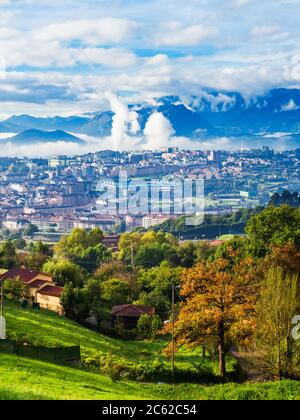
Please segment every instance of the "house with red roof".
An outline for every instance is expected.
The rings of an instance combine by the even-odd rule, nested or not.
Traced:
[[[45,308],[51,311],[58,313],[59,315],[63,315],[63,310],[61,304],[61,296],[63,292],[63,288],[55,285],[53,284],[47,284],[49,285],[45,285],[37,290],[35,294],[36,302],[41,306],[39,307]]]
[[[33,303],[37,303],[40,307],[57,313],[61,315],[63,314],[61,303],[61,296],[63,292],[63,288],[56,286],[52,276],[48,274],[37,271],[24,268],[13,268],[0,275],[0,281],[20,279],[26,286],[27,290],[27,298]]]
[[[150,316],[155,316],[155,308],[148,307],[139,305],[127,304],[123,304],[125,305],[120,305],[113,307],[111,314],[112,316],[114,327],[117,323],[121,323],[125,328],[130,329],[136,328],[139,320],[141,316],[146,314]]]

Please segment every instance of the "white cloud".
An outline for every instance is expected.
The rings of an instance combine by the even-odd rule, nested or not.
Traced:
[[[289,35],[289,33],[287,32],[282,31],[279,26],[275,26],[259,25],[261,26],[256,26],[252,29],[251,33],[253,37],[257,40],[266,40],[270,42],[274,42],[286,39]]]
[[[113,118],[111,138],[112,140],[114,150],[120,150],[128,145],[129,141],[129,133],[136,134],[140,129],[138,121],[138,114],[134,111],[129,111],[128,106],[121,101],[116,95],[110,92],[106,92],[106,96],[110,103],[111,110],[114,114]]]
[[[171,141],[172,137],[175,133],[173,128],[169,120],[161,113],[155,111],[149,118],[145,126],[144,133],[145,139],[146,141],[145,148],[153,150],[159,149],[160,147],[164,147],[168,145]]]
[[[278,32],[279,29],[278,26],[267,26],[261,25],[263,26],[257,26],[252,29],[252,35],[256,36],[271,35]]]
[[[118,67],[122,68],[134,66],[137,64],[137,56],[130,51],[118,48],[81,48],[79,49],[73,49],[72,52],[75,61],[87,65],[92,64],[90,65],[97,64],[104,65],[110,67]]]
[[[164,95],[177,95],[184,97],[201,94],[203,87],[226,90],[237,90],[250,96],[279,85],[284,87],[300,85],[300,59],[298,55],[300,34],[298,20],[300,5],[298,0],[264,0],[231,0],[227,2],[220,0],[170,0],[145,2],[120,0],[116,2],[84,0],[47,1],[43,0],[19,0],[6,5],[0,12],[0,51],[9,71],[0,82],[0,99],[3,111],[17,113],[29,112],[41,114],[77,113],[102,109],[105,103],[104,92],[109,89],[122,95],[128,103],[146,100]],[[244,6],[248,3],[257,6],[244,8],[232,6]]]
[[[238,6],[243,6],[249,3],[250,3],[251,0],[232,0],[234,1],[234,5],[235,4]]]
[[[107,18],[100,19],[85,20],[87,19],[68,21],[47,25],[31,32],[32,40],[38,42],[47,42],[56,41],[61,42],[78,40],[89,45],[104,45],[112,43],[119,43],[133,36],[137,28],[136,23],[125,19]]]
[[[164,27],[162,33],[159,33],[155,41],[156,45],[165,46],[195,46],[216,36],[218,32],[216,28],[212,27],[208,27],[201,25],[182,26],[179,22],[172,22]]]
[[[281,112],[285,112],[294,111],[298,110],[300,107],[300,106],[295,103],[293,99],[291,99],[287,104],[281,107]]]

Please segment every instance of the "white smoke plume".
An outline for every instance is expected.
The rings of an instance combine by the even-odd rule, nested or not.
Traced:
[[[138,120],[138,114],[134,111],[130,111],[127,105],[122,102],[120,98],[116,95],[110,92],[105,93],[106,98],[110,101],[111,110],[115,115],[113,116],[113,120],[111,136],[112,141],[114,150],[120,150],[125,148],[132,142],[130,138],[129,134],[133,135],[137,134],[140,129],[140,126]]]
[[[154,112],[149,118],[145,126],[144,133],[146,143],[145,147],[149,149],[154,150],[158,149],[162,147],[168,146],[175,132],[170,122],[163,114],[159,112]]]

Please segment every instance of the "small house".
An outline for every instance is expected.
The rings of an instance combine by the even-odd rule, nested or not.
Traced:
[[[42,309],[43,308],[44,308],[57,313],[60,315],[63,315],[63,311],[61,305],[61,296],[63,292],[63,288],[58,286],[47,284],[49,285],[45,285],[36,291],[35,295],[36,303],[38,303]]]
[[[119,323],[123,325],[127,329],[132,329],[137,327],[138,321],[142,315],[146,314],[150,316],[155,316],[155,308],[148,307],[144,306],[129,304],[126,304],[113,307],[111,314],[112,314],[113,325],[115,326]]]
[[[56,286],[52,276],[41,272],[24,268],[14,268],[0,275],[0,281],[9,280],[7,279],[13,280],[18,278],[27,286],[27,298],[33,303],[37,303],[41,308],[50,310],[59,314],[62,315],[63,311],[61,305],[61,296],[63,292],[63,288]]]

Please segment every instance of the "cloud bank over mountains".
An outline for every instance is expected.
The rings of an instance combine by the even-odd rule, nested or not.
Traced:
[[[300,89],[275,89],[262,96],[249,99],[236,92],[203,91],[201,96],[182,99],[176,96],[162,97],[136,104],[128,105],[124,98],[107,91],[105,95],[109,103],[107,110],[95,112],[80,116],[38,118],[27,115],[13,116],[0,123],[1,142],[0,155],[47,156],[59,154],[82,154],[107,149],[112,149],[117,151],[142,149],[153,150],[169,146],[191,149],[209,150],[214,149],[227,149],[256,148],[268,146],[278,150],[285,150],[300,147]]]
[[[154,0],[150,1],[124,0],[113,2],[106,0],[54,0],[50,2],[43,0],[1,0],[0,5],[0,115],[7,116],[23,113],[35,115],[72,115],[107,108],[108,101],[105,92],[112,91],[131,104],[162,96],[175,95],[181,97],[198,96],[204,87],[220,90],[239,91],[250,98],[274,87],[300,87],[299,25],[300,3],[296,0],[204,0]]]
[[[282,147],[296,143],[298,134],[297,121],[300,101],[297,95],[277,95],[271,108],[267,94],[275,88],[300,89],[300,28],[299,24],[300,4],[298,0],[152,0],[63,0],[0,0],[0,120],[3,133],[19,134],[25,129],[61,130],[79,137],[85,144],[68,144],[62,141],[56,141],[56,154],[108,148],[116,149],[155,148],[166,143],[183,147],[221,148],[243,146],[254,143],[257,134],[273,136]],[[29,144],[16,146],[12,140],[7,152],[28,154],[32,152],[45,154],[50,147],[46,140],[37,148]],[[18,128],[20,120],[4,121],[11,116],[22,114],[44,117],[54,116],[71,117],[68,121],[55,118],[50,121],[31,121],[28,126],[24,118]],[[281,132],[290,134],[293,141],[288,144]]]

